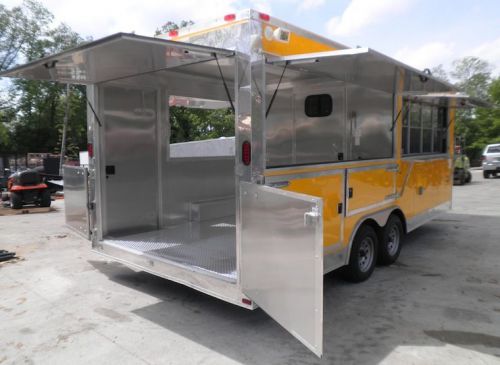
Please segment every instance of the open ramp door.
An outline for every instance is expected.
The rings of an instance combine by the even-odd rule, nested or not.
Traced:
[[[241,281],[243,292],[275,320],[318,356],[322,356],[323,318],[323,239],[322,216],[322,199],[266,186],[242,182],[240,191],[241,197]]]

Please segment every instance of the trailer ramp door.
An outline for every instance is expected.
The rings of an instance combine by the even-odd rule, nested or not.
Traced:
[[[241,282],[243,292],[289,332],[318,356],[322,356],[323,316],[323,254],[322,199],[266,186],[242,182],[240,191],[241,197]]]

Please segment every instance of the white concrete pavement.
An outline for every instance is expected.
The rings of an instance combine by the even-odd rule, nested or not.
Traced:
[[[480,171],[473,171],[473,184],[455,187],[453,210],[409,235],[398,263],[389,267],[378,267],[370,280],[359,285],[342,282],[335,273],[325,276],[324,358],[318,359],[262,311],[250,311],[228,304],[172,282],[110,262],[90,252],[90,244],[65,228],[61,201],[54,203],[60,211],[53,213],[0,217],[0,248],[16,251],[24,260],[0,265],[0,364],[352,364],[500,364],[500,178],[484,180]]]

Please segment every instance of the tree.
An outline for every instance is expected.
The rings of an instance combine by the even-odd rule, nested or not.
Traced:
[[[66,97],[64,85],[51,82],[35,81],[16,79],[9,84],[7,97],[2,103],[4,110],[0,115],[0,153],[55,152],[59,150]],[[86,41],[64,23],[54,28],[50,26],[54,16],[37,1],[27,0],[19,7],[8,9],[0,4],[0,60],[3,68],[8,68],[18,61],[30,61],[71,48]],[[73,87],[74,91],[70,98],[70,112],[68,138],[68,153],[77,154],[78,148],[86,148],[86,122],[85,87]]]
[[[444,81],[449,81],[449,78],[447,73],[442,64],[440,64],[437,66],[432,68],[431,71],[432,76]]]
[[[456,127],[455,134],[464,138],[466,144],[464,150],[473,162],[478,160],[485,146],[486,145],[500,140],[500,122],[498,109],[477,108],[472,110],[457,110],[456,115]],[[492,67],[487,62],[475,57],[466,57],[453,62],[453,69],[451,73],[452,77],[456,80],[456,84],[460,90],[468,95],[492,102],[492,103],[500,106],[500,81],[491,79],[491,71]]]
[[[190,20],[180,20],[182,21],[178,24],[172,21],[168,21],[158,28],[156,30],[154,35],[157,36],[161,34],[166,34],[170,32],[172,30],[177,30],[177,29],[186,27],[194,24],[194,22]]]
[[[486,100],[488,99],[488,88],[491,81],[491,66],[487,62],[475,57],[465,57],[455,61],[453,63],[454,70],[450,73],[452,77],[457,80],[456,85],[464,92],[468,95]]]
[[[17,61],[20,55],[29,51],[33,42],[37,41],[44,32],[53,19],[52,14],[39,3],[32,0],[25,0],[22,5],[8,10],[5,6],[0,4],[0,71],[4,70],[8,68]]]

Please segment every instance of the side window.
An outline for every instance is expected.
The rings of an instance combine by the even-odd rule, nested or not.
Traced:
[[[169,143],[169,159],[182,158],[214,157],[235,156],[234,134],[234,115],[227,101],[219,100],[197,98],[185,96],[170,95],[168,101],[170,134]]]
[[[441,153],[446,153],[447,149],[447,133],[448,123],[447,119],[448,109],[445,107],[441,107],[425,104],[421,104],[412,102],[410,105],[410,111],[407,118],[403,119],[403,139],[402,144],[403,154],[418,154]]]
[[[421,135],[421,128],[422,124],[421,117],[421,104],[412,103],[410,109],[410,153],[412,154],[417,153],[421,153],[421,144],[422,140]]]
[[[409,122],[410,104],[407,100],[405,103],[404,101],[403,112],[403,119],[402,140],[402,153],[404,154],[408,154],[409,152]]]
[[[421,113],[422,117],[422,153],[429,153],[433,152],[432,139],[432,118],[433,108],[429,105],[422,105],[422,109]]]
[[[447,116],[448,112],[447,108],[444,107],[434,108],[436,115],[435,121],[434,138],[434,152],[439,153],[446,153],[447,147],[447,131],[448,123]]]
[[[329,116],[332,112],[332,105],[333,107],[332,97],[328,94],[320,94],[318,95],[310,95],[306,97],[305,102],[305,114],[309,117],[324,117]]]

